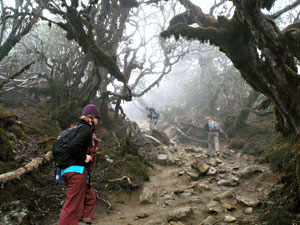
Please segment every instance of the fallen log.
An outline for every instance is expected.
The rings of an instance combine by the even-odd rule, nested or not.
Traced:
[[[0,174],[0,180],[1,188],[4,186],[2,185],[6,183],[9,181],[17,179],[20,180],[25,174],[30,172],[38,168],[42,164],[51,160],[53,156],[51,151],[48,152],[42,156],[34,158],[28,164],[13,171],[2,174]]]
[[[204,146],[207,146],[207,141],[205,140],[201,140],[190,136],[186,134],[176,125],[175,126],[176,128],[176,132],[181,136],[189,140],[200,144]]]

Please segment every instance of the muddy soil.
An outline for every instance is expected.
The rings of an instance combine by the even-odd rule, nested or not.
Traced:
[[[254,224],[258,217],[260,205],[266,200],[272,186],[281,175],[272,173],[267,165],[257,163],[255,157],[245,155],[237,151],[230,150],[223,146],[221,152],[221,156],[215,156],[205,148],[200,148],[196,146],[174,146],[163,148],[167,157],[162,157],[150,172],[150,181],[145,183],[143,187],[138,191],[126,192],[122,192],[109,196],[112,202],[112,209],[108,212],[98,208],[95,213],[95,219],[94,224],[99,225],[165,225],[169,224],[178,225],[223,224]]]

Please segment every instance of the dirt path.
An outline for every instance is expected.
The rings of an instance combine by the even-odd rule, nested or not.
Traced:
[[[267,165],[256,164],[254,157],[247,156],[231,150],[223,150],[222,155],[218,157],[208,155],[207,149],[191,146],[175,146],[177,147],[164,148],[165,155],[160,155],[160,164],[155,164],[150,176],[150,181],[144,184],[144,186],[141,190],[130,193],[121,193],[112,197],[113,209],[109,213],[103,212],[95,212],[96,219],[94,224],[99,225],[165,225],[169,224],[178,225],[223,224],[249,224],[257,218],[258,214],[256,207],[265,199],[272,185],[280,175],[271,173]],[[167,155],[168,160],[164,160]]]

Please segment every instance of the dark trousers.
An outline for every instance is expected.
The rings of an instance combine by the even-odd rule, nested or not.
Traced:
[[[85,222],[92,223],[93,221],[93,217],[95,209],[96,201],[96,195],[92,190],[87,187],[87,173],[86,168],[82,174],[76,173],[70,172],[72,173],[66,173],[63,175],[63,179],[67,186],[67,190],[66,199],[61,212],[58,225],[78,225],[79,221],[81,220]]]

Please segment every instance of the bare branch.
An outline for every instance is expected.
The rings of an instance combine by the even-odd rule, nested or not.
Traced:
[[[29,69],[31,65],[35,63],[35,61],[32,62],[24,67],[19,71],[13,75],[11,76],[7,79],[3,81],[0,85],[0,89],[3,88],[4,85],[10,82],[10,80],[14,79],[23,73],[24,71]]]
[[[213,16],[214,10],[221,5],[225,3],[226,0],[222,0],[218,3],[217,4],[216,0],[215,1],[214,5],[210,8],[210,10],[209,15],[212,16]]]
[[[295,2],[289,5],[277,12],[269,16],[273,19],[276,19],[277,18],[286,12],[296,7],[300,4],[300,0],[296,0]]]

